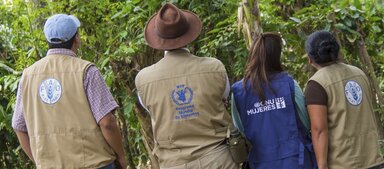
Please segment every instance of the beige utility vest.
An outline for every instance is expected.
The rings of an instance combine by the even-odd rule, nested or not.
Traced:
[[[67,169],[88,168],[97,168],[105,166],[113,162],[115,158],[113,151],[106,142],[96,121],[93,116],[88,103],[83,84],[84,73],[91,63],[74,57],[62,55],[48,55],[25,70],[22,77],[22,99],[24,114],[30,139],[30,144],[32,152],[37,168],[63,168]]]
[[[184,164],[196,159],[220,145],[226,136],[227,129],[231,122],[230,116],[226,109],[222,100],[226,85],[226,72],[225,68],[221,62],[215,58],[199,57],[193,55],[184,50],[179,49],[168,52],[159,62],[140,71],[135,80],[136,86],[143,103],[150,112],[155,142],[155,147],[154,152],[157,156],[161,167],[169,167]]]
[[[326,91],[328,98],[328,133],[329,137],[328,154],[328,164],[330,169],[363,169],[375,166],[384,162],[382,157],[379,155],[378,132],[372,104],[372,98],[369,81],[364,73],[359,69],[353,66],[342,63],[337,63],[319,69],[311,79],[319,83]]]

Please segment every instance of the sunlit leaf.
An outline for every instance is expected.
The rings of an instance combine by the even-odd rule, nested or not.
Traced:
[[[382,30],[379,26],[375,25],[373,27],[372,25],[372,30],[377,33],[381,32]]]
[[[124,11],[120,11],[118,12],[111,17],[111,19],[113,19],[119,17],[123,12]]]
[[[356,7],[351,5],[349,8],[350,10],[355,11],[358,9]]]
[[[358,36],[355,34],[347,34],[346,36],[348,41],[351,43],[354,43],[356,40]]]
[[[297,18],[293,17],[291,17],[289,18],[297,23],[301,23],[301,20]]]
[[[351,17],[355,19],[360,17],[360,14],[359,13],[355,13],[355,14],[351,16]]]
[[[338,29],[342,30],[346,30],[347,28],[345,25],[341,23],[337,23],[336,25],[335,23],[335,27]]]
[[[109,57],[108,57],[104,59],[100,66],[100,68],[104,68],[105,66],[109,61]]]

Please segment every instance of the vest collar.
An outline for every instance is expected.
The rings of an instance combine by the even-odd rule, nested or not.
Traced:
[[[164,51],[164,56],[169,56],[169,54],[171,54],[180,52],[187,53],[185,52],[190,53],[190,50],[187,48],[180,48],[178,49],[177,49],[169,51]]]
[[[49,49],[47,53],[47,57],[49,55],[65,55],[75,57],[77,57],[76,53],[69,49],[61,48],[56,48],[54,49]]]

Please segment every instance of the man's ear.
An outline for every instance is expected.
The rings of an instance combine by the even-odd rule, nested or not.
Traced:
[[[72,48],[70,48],[74,51],[77,51],[80,47],[81,42],[80,37],[81,36],[77,33],[76,33],[73,43]]]
[[[308,63],[311,64],[313,63],[313,61],[309,55],[307,55],[308,57],[307,56],[308,60]]]
[[[76,33],[75,40],[78,42],[76,43],[80,43],[80,37],[79,33]]]

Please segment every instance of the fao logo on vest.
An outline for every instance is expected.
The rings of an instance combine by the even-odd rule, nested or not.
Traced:
[[[345,95],[349,103],[350,103],[355,106],[360,104],[362,100],[363,91],[362,90],[360,86],[357,82],[350,80],[352,81],[348,81],[345,86]]]
[[[41,99],[44,103],[51,104],[53,104],[57,102],[61,97],[62,92],[62,88],[60,82],[57,80],[53,78],[49,78],[49,79],[44,80],[41,84],[39,88],[39,95]]]

